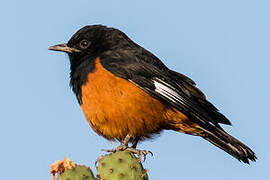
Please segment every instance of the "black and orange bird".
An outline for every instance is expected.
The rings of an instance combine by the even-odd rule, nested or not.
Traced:
[[[101,25],[90,25],[82,28],[74,34],[67,44],[61,44],[49,47],[50,50],[67,52],[70,60],[70,84],[89,124],[96,133],[109,140],[117,140],[121,142],[120,146],[111,151],[128,150],[144,155],[150,151],[137,150],[136,147],[138,142],[145,139],[150,138],[164,130],[172,130],[183,133],[201,137],[230,154],[240,161],[249,163],[249,160],[256,161],[255,153],[247,146],[224,131],[220,124],[224,124],[231,125],[230,121],[212,104],[207,100],[205,95],[196,87],[194,81],[184,75],[169,69],[163,64],[161,60],[151,53],[131,40],[128,36],[118,29],[108,27]]]

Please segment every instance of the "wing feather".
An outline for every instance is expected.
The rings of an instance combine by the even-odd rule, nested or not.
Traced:
[[[195,85],[194,81],[187,77],[181,74],[171,70],[166,67],[159,59],[145,60],[143,59],[149,57],[149,56],[144,57],[136,56],[133,54],[126,54],[122,52],[115,55],[111,54],[108,56],[107,54],[101,57],[101,64],[109,71],[114,74],[131,82],[154,97],[165,103],[169,104],[180,111],[187,115],[190,119],[199,124],[205,126],[213,125],[219,127],[218,123],[226,124],[231,125],[230,121],[222,114],[218,110],[215,106],[208,101],[205,96]],[[108,53],[116,53],[115,52],[106,52]],[[152,59],[156,56],[151,56]],[[105,58],[110,57],[110,59]]]

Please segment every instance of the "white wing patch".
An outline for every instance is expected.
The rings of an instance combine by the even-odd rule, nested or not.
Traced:
[[[182,99],[177,92],[173,90],[174,88],[172,86],[165,82],[157,78],[153,79],[153,80],[155,87],[155,92],[159,93],[160,94],[174,102],[178,102]]]

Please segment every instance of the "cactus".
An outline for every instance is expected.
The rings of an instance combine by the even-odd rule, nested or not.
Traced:
[[[78,165],[71,161],[69,158],[65,157],[64,160],[59,160],[52,164],[51,167],[50,173],[53,175],[53,180],[55,180],[56,174],[58,174],[57,180],[95,180],[95,178],[90,168],[83,165]]]
[[[97,168],[98,173],[98,177],[102,180],[119,180],[123,179],[128,180],[148,180],[148,177],[147,172],[143,167],[140,161],[140,158],[136,158],[136,156],[130,152],[120,151],[118,152],[109,154],[99,158],[99,165]]]
[[[89,167],[87,167],[83,165],[78,165],[74,167],[75,168],[65,170],[63,173],[58,176],[57,180],[95,180],[95,178],[92,172]]]
[[[97,159],[98,167],[96,167],[98,174],[96,180],[148,180],[147,170],[143,169],[140,158],[137,158],[133,153],[124,151],[121,151],[109,154],[108,154]],[[90,168],[83,165],[78,165],[73,162],[69,159],[65,157],[64,160],[59,160],[52,164],[50,172],[53,176],[53,180],[55,180],[56,175],[58,174],[57,180],[95,180],[95,177],[92,172]]]

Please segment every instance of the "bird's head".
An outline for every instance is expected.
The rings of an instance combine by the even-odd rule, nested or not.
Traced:
[[[76,66],[86,60],[93,59],[100,55],[104,52],[117,49],[125,46],[129,46],[133,44],[131,40],[122,32],[119,30],[101,25],[89,25],[91,26],[86,26],[77,31],[71,38],[67,43],[60,44],[53,46],[49,47],[49,50],[60,51],[68,53],[70,60],[72,66]]]

